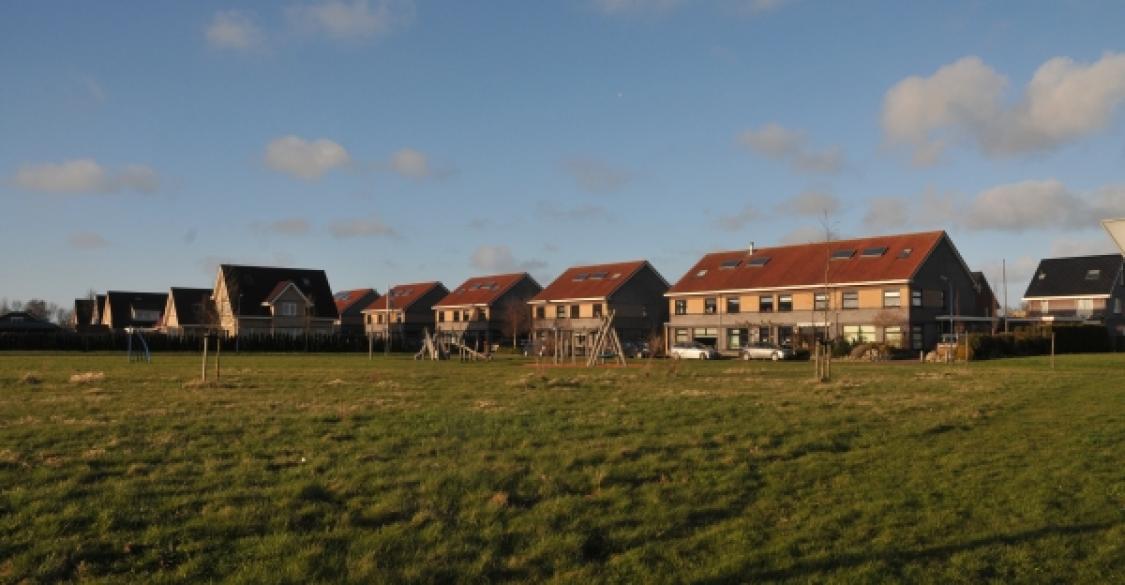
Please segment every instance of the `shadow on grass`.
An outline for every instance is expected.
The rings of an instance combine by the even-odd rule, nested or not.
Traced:
[[[998,545],[1015,546],[1054,536],[1069,536],[1091,534],[1106,531],[1119,525],[1123,522],[1104,522],[1057,526],[1049,526],[1007,534],[1000,534],[968,540],[964,542],[927,547],[915,550],[888,550],[879,552],[847,553],[824,559],[800,561],[789,567],[780,569],[762,569],[745,566],[717,577],[700,582],[711,585],[795,579],[800,580],[819,580],[826,577],[820,573],[829,573],[842,569],[851,568],[874,562],[897,566],[912,562],[943,560],[955,554]]]

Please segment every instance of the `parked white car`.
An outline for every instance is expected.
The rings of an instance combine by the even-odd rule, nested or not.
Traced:
[[[794,354],[791,348],[784,346],[780,346],[764,342],[757,342],[749,345],[743,348],[740,353],[743,360],[760,359],[769,359],[775,361],[783,360],[792,358]]]
[[[720,354],[713,348],[698,342],[691,342],[689,343],[677,343],[672,346],[669,354],[672,359],[718,359]]]

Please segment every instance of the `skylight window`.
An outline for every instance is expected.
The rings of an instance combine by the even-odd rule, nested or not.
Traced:
[[[862,257],[880,257],[886,254],[888,248],[884,246],[880,247],[871,247],[863,249],[862,254],[861,252]]]
[[[699,270],[696,274],[696,277],[701,277],[705,276],[708,272],[708,270],[706,269],[701,269],[703,270]]]
[[[770,257],[766,256],[758,256],[760,257],[751,258],[747,263],[747,267],[761,267],[766,265],[770,261]]]
[[[741,260],[735,259],[733,260],[729,260],[723,261],[720,265],[720,269],[727,269],[725,270],[733,269],[737,267],[741,264]]]
[[[903,248],[899,253],[897,258],[902,259],[908,258],[912,252],[912,248]]]
[[[609,277],[612,279],[618,279],[623,275],[619,272],[615,272]]]
[[[589,273],[579,273],[574,276],[573,280],[577,282],[584,281],[589,277]]]
[[[607,272],[595,272],[590,274],[590,278],[593,279],[600,280],[605,278],[609,275],[608,274]]]
[[[1038,275],[1038,279],[1040,280],[1044,280],[1046,277],[1047,276],[1045,272],[1040,272]]]
[[[1091,269],[1087,271],[1085,279],[1088,280],[1096,280],[1100,279],[1101,273],[1100,269]]]
[[[836,260],[843,260],[852,258],[855,254],[856,251],[853,249],[839,249],[832,252],[831,259]]]

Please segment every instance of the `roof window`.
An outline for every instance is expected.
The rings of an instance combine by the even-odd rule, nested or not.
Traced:
[[[589,277],[589,273],[577,273],[573,278],[573,280],[577,282],[584,281]]]
[[[853,249],[839,249],[832,252],[831,259],[836,260],[844,260],[852,258],[855,254],[856,251]]]
[[[1101,276],[1101,272],[1100,269],[1089,269],[1086,274],[1085,279],[1088,280],[1099,280]]]
[[[590,279],[592,279],[599,280],[604,279],[608,276],[608,272],[595,272],[590,274]]]
[[[766,265],[770,261],[770,257],[766,256],[758,256],[760,257],[751,258],[747,263],[747,267],[761,267]]]
[[[737,267],[741,264],[741,260],[735,259],[733,260],[729,260],[723,261],[720,265],[720,269],[733,269]]]
[[[863,249],[861,256],[864,257],[879,257],[883,256],[887,252],[888,248],[884,246],[879,247],[871,247]]]
[[[912,252],[912,248],[907,247],[902,249],[898,254],[897,258],[902,259],[908,258]]]
[[[706,275],[708,271],[707,269],[702,269],[697,272],[695,276],[698,277],[702,277]]]

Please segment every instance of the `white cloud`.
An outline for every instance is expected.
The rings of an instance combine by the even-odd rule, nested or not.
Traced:
[[[86,250],[102,248],[108,246],[109,242],[99,234],[92,232],[78,232],[69,236],[67,240],[68,244],[73,248],[82,250]]]
[[[964,224],[968,229],[1018,232],[1037,229],[1088,229],[1097,228],[1101,218],[1125,215],[1125,186],[1107,186],[1088,194],[1076,193],[1057,179],[1032,180],[996,186],[981,192],[970,202],[964,214]]]
[[[833,240],[841,239],[841,235],[835,230],[828,230],[827,235],[824,227],[810,225],[806,225],[794,229],[783,236],[780,240],[782,244],[801,244],[819,242],[824,242],[826,235]]]
[[[290,23],[296,28],[308,34],[319,34],[335,40],[362,40],[374,38],[388,33],[396,27],[408,22],[414,17],[414,4],[413,0],[326,0],[291,6],[285,10]]]
[[[911,76],[895,84],[885,95],[882,116],[884,134],[889,144],[912,147],[914,164],[926,165],[935,163],[952,143],[971,141],[989,157],[1003,157],[1049,150],[1108,128],[1112,124],[1114,114],[1125,100],[1125,54],[1108,53],[1095,63],[1083,64],[1064,57],[1050,59],[1039,67],[1022,94],[1015,102],[1008,103],[1003,99],[1009,80],[972,55],[942,67],[929,77]]]
[[[507,245],[481,245],[473,252],[470,258],[470,264],[475,269],[490,273],[529,272],[545,268],[546,262],[536,260],[517,261]]]
[[[146,193],[155,193],[159,188],[159,175],[148,166],[134,164],[123,167],[120,171],[114,172],[108,170],[92,159],[77,159],[58,163],[49,163],[27,164],[21,166],[14,178],[15,185],[29,191],[49,193],[114,193],[124,191],[136,191]]]
[[[207,26],[204,31],[205,38],[209,46],[216,49],[225,49],[241,51],[250,51],[262,48],[265,42],[265,36],[262,31],[248,14],[237,10],[216,11],[212,20]]]
[[[906,229],[911,222],[910,210],[906,201],[899,197],[875,197],[870,200],[868,208],[862,220],[862,224],[866,230],[873,232],[885,232]]]
[[[417,179],[428,178],[431,174],[431,170],[427,156],[423,153],[410,148],[404,148],[394,153],[391,160],[391,168],[396,172],[406,177]]]
[[[253,228],[264,233],[269,233],[287,236],[297,236],[306,235],[311,229],[310,223],[306,219],[298,217],[274,220],[269,222],[251,224]]]
[[[742,210],[732,215],[726,215],[722,216],[716,220],[716,225],[721,229],[734,232],[743,230],[749,224],[755,221],[762,219],[762,214],[755,208],[751,205],[746,205]]]
[[[309,141],[294,135],[288,135],[271,141],[266,147],[265,162],[272,169],[299,178],[307,180],[316,179],[332,169],[341,167],[350,163],[351,159],[346,149],[336,142],[324,138]]]
[[[576,182],[580,189],[593,193],[605,193],[620,190],[632,179],[627,171],[615,168],[603,162],[594,159],[580,157],[569,159],[563,162],[563,168]]]
[[[366,218],[359,218],[335,221],[329,225],[329,230],[333,236],[340,239],[356,237],[398,237],[398,232],[393,227],[382,221],[379,217],[373,215]]]
[[[1109,238],[1103,237],[1092,239],[1074,239],[1066,238],[1052,240],[1050,254],[1054,257],[1062,257],[1109,254],[1118,252],[1113,242]]]
[[[770,123],[758,129],[745,130],[738,137],[738,142],[744,147],[760,155],[770,159],[788,163],[796,171],[808,173],[836,173],[842,170],[846,163],[845,156],[841,147],[834,146],[819,150],[809,147],[807,134],[802,131],[793,130],[774,123]]]
[[[807,190],[778,204],[778,210],[784,212],[797,215],[819,217],[826,214],[831,215],[840,210],[840,200],[833,194],[815,190]]]

